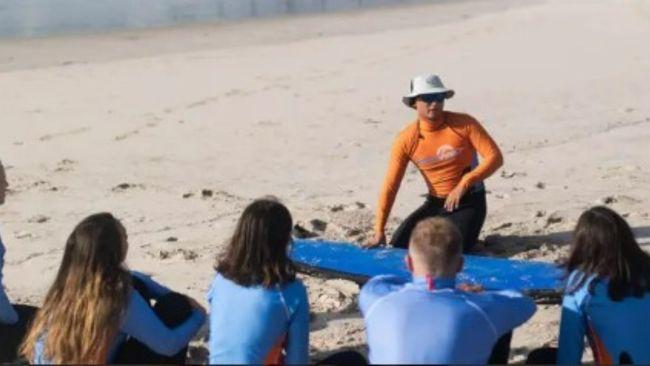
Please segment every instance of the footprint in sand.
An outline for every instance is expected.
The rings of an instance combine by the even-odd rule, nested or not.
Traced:
[[[300,223],[296,223],[293,228],[292,231],[292,236],[293,236],[299,239],[307,239],[317,237],[320,235],[316,233],[306,229]]]
[[[190,103],[185,106],[185,109],[191,109],[201,107],[206,105],[212,103],[219,101],[223,97],[227,98],[237,96],[243,96],[252,94],[253,93],[243,91],[238,89],[232,89],[227,91],[221,96],[214,96],[199,100],[195,102]]]
[[[230,97],[234,96],[250,94],[251,93],[246,93],[241,90],[237,89],[230,89],[232,90],[228,90],[225,94],[226,97]]]
[[[116,136],[113,138],[115,142],[116,141],[121,141],[138,134],[140,133],[140,130],[136,129]]]
[[[33,234],[29,232],[23,231],[19,231],[14,233],[14,237],[17,239],[23,239],[32,238],[33,236]]]
[[[219,100],[219,96],[213,96],[215,97],[211,97],[194,102],[187,105],[186,104],[186,109],[191,109],[203,106],[213,102],[215,102]]]
[[[152,120],[137,128],[118,135],[113,138],[114,141],[121,141],[131,137],[139,134],[143,129],[150,128],[154,128],[158,126],[163,119],[157,115],[151,114],[146,114],[143,118]]]
[[[641,202],[641,201],[633,197],[626,195],[614,195],[612,196],[606,196],[596,200],[595,204],[602,205],[611,205],[617,203],[625,205],[636,204]]]
[[[43,215],[38,215],[34,216],[29,219],[28,220],[29,223],[44,223],[50,220],[51,219],[47,216]]]
[[[57,133],[43,135],[38,139],[43,142],[51,140],[56,138],[74,135],[84,133],[91,130],[91,128],[89,127],[83,127],[79,128],[68,131]]]
[[[214,199],[219,201],[232,203],[233,202],[237,202],[241,203],[242,202],[247,201],[247,199],[233,194],[229,192],[221,190],[217,190],[219,191],[213,191],[212,195],[210,197],[214,198]]]
[[[332,212],[347,211],[351,211],[358,210],[366,208],[366,204],[363,203],[358,201],[353,202],[355,203],[344,205],[346,204],[341,204],[330,206],[329,209]]]
[[[280,125],[280,123],[275,121],[266,120],[262,120],[257,122],[256,121],[256,125],[263,127],[271,127]]]
[[[199,256],[194,250],[179,248],[171,250],[159,250],[157,253],[153,254],[153,256],[163,260],[170,259],[177,257],[181,257],[184,261],[192,261],[196,260]],[[151,255],[153,253],[148,253]]]
[[[145,185],[141,184],[126,183],[122,183],[113,187],[111,190],[113,192],[119,193],[127,191],[127,190],[139,188],[140,189],[145,189],[146,187]]]
[[[382,123],[382,121],[375,119],[370,118],[366,118],[363,122],[364,124],[377,125]]]
[[[546,221],[545,228],[546,228],[554,224],[564,221],[564,219],[559,213],[555,212],[553,212],[548,216]]]
[[[527,174],[525,172],[521,172],[511,171],[502,170],[500,176],[505,179],[508,179],[516,177],[525,177]]]
[[[74,166],[77,164],[76,161],[69,159],[63,159],[57,163],[57,167],[54,170],[54,172],[68,172],[74,170]]]
[[[605,196],[607,197],[603,197],[597,200],[596,199],[596,204],[601,205],[609,205],[617,202],[617,200],[615,197],[611,196]]]
[[[55,192],[64,189],[61,187],[53,186],[50,182],[42,180],[38,180],[31,183],[22,184],[18,186],[14,186],[15,188],[9,190],[9,193],[13,195],[24,191],[31,191],[35,189],[39,191],[46,192]]]
[[[505,222],[503,223],[498,225],[490,230],[491,231],[497,231],[512,227],[512,222]]]
[[[328,223],[325,221],[318,219],[311,219],[310,222],[312,229],[313,230],[322,232],[326,230]]]

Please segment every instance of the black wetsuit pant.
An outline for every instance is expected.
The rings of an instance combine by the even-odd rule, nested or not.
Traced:
[[[316,363],[317,366],[325,365],[342,366],[365,366],[369,364],[363,355],[356,351],[351,350],[349,351],[345,351],[337,352],[329,356],[321,361]]]
[[[363,366],[368,365],[368,363],[363,355],[355,351],[341,351],[333,354],[319,362],[315,365],[325,365],[344,366],[348,365]],[[509,357],[512,332],[509,332],[498,339],[490,355],[487,364],[507,364]]]
[[[532,365],[553,364],[557,364],[557,357],[558,349],[554,347],[542,347],[534,350],[530,352],[527,358],[526,363]],[[634,364],[634,361],[628,352],[621,352],[619,355],[617,364],[624,365],[629,365]]]
[[[463,238],[463,252],[468,252],[476,244],[478,237],[486,216],[486,197],[484,189],[473,192],[467,192],[461,199],[458,208],[452,212],[448,212],[444,207],[445,199],[431,196],[427,196],[425,203],[406,218],[394,233],[390,244],[395,247],[402,248],[407,248],[412,230],[419,221],[426,218],[436,216],[445,217],[452,221],[459,229]]]
[[[0,364],[13,362],[17,360],[17,352],[19,347],[23,340],[36,313],[38,308],[26,305],[13,305],[14,309],[18,315],[18,322],[14,324],[4,324],[0,323]]]
[[[188,347],[185,347],[176,354],[172,356],[166,356],[155,353],[144,344],[133,338],[128,338],[120,347],[112,363],[121,364],[185,364],[187,355]],[[183,323],[192,315],[193,309],[187,297],[178,293],[172,292],[157,299],[152,307],[154,311],[162,322],[168,327],[173,328]],[[154,297],[149,292],[146,286],[137,278],[133,276],[133,287],[150,305]]]

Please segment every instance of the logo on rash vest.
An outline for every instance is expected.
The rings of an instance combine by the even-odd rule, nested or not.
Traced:
[[[418,164],[433,164],[454,159],[459,155],[463,149],[461,148],[455,148],[449,145],[443,145],[438,148],[435,156],[426,157],[415,162]]]

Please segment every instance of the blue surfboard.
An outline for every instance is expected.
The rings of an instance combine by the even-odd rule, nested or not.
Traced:
[[[410,274],[406,268],[404,261],[406,250],[397,248],[365,249],[351,243],[313,240],[296,239],[291,250],[291,257],[300,272],[327,278],[341,278],[351,280],[361,285],[373,276],[385,274],[401,276],[410,278]],[[510,289],[522,291],[542,303],[557,303],[561,297],[564,272],[558,266],[549,263],[466,255],[464,267],[458,278],[459,282],[480,284],[487,290],[495,290]]]

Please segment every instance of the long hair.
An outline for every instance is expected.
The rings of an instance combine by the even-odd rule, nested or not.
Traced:
[[[236,226],[234,233],[227,248],[223,254],[217,258],[215,269],[225,277],[242,286],[262,285],[268,287],[289,282],[295,280],[295,268],[287,254],[287,249],[291,240],[292,218],[288,209],[274,198],[264,198],[256,200],[246,207]]]
[[[572,248],[566,266],[569,272],[577,270],[585,274],[573,284],[569,284],[571,292],[583,285],[591,275],[596,275],[599,279],[608,281],[608,296],[615,301],[619,301],[628,296],[641,297],[650,290],[650,256],[641,249],[635,239],[632,230],[625,220],[614,211],[604,206],[597,206],[585,211],[580,217],[573,233]]]
[[[40,340],[44,341],[44,358],[50,362],[58,364],[90,364],[107,363],[109,349],[119,330],[132,287],[130,274],[123,265],[126,254],[126,234],[120,222],[109,213],[99,213],[86,218],[77,225],[68,238],[59,271],[21,347],[21,353],[30,361],[34,360],[36,343]]]

